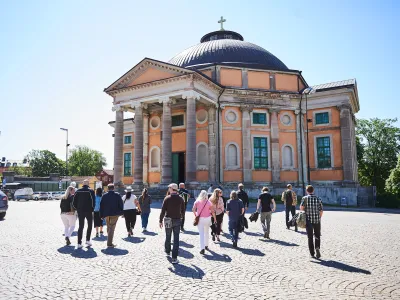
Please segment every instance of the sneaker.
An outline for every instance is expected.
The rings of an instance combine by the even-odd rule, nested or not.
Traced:
[[[83,245],[81,244],[77,244],[77,247],[75,248],[79,249],[83,248]]]
[[[268,234],[265,232],[264,231],[264,236],[262,237],[267,238]]]
[[[99,237],[99,233],[96,233],[96,237]]]
[[[310,254],[310,258],[315,258],[315,255],[314,254]]]
[[[103,231],[100,231],[100,235],[103,235]]]
[[[207,246],[205,246],[205,250],[209,250],[209,247]]]
[[[68,247],[71,243],[68,236],[67,238],[66,236],[65,241],[66,239],[66,244]]]
[[[165,253],[168,257],[170,254],[170,252],[165,251]]]
[[[114,244],[110,244],[112,245],[107,245],[108,248],[114,248],[118,245]]]
[[[91,247],[92,245],[91,241],[86,241],[86,246]]]
[[[212,236],[212,241],[215,241],[215,235]]]
[[[126,233],[128,234],[128,238],[131,237],[131,233],[130,232]]]
[[[235,240],[233,243],[233,247],[236,248],[237,248],[237,242]]]
[[[298,232],[298,227],[296,225],[295,229],[295,232]]]
[[[220,238],[221,237],[217,236],[217,241],[220,242]]]
[[[203,248],[200,252],[200,254],[204,255],[205,254],[205,250]]]
[[[320,249],[316,249],[316,258],[318,258],[318,260],[321,256]]]
[[[172,258],[172,264],[178,264],[179,262],[177,258]]]
[[[181,232],[185,232],[184,228],[182,226],[181,231]]]

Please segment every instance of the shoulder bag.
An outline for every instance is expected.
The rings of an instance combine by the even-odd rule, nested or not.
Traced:
[[[208,200],[206,200],[204,205],[202,209],[198,215],[198,216],[195,217],[193,224],[195,226],[197,226],[199,222],[200,216],[202,212],[202,211],[205,207],[207,204]]]

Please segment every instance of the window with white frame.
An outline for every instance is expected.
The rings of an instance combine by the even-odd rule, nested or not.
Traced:
[[[225,150],[226,150],[225,155],[226,153],[226,166],[228,169],[232,169],[239,168],[240,164],[239,157],[239,148],[237,144],[235,143],[229,143],[228,145],[227,143]]]
[[[268,124],[268,114],[266,110],[258,110],[256,109],[251,112],[251,125],[254,126],[264,126]]]
[[[206,143],[202,142],[197,145],[197,168],[208,168],[208,146]]]
[[[292,168],[294,167],[293,154],[293,148],[289,145],[284,145],[282,151],[282,167],[287,169],[288,168]]]
[[[150,169],[156,170],[154,169],[159,169],[160,165],[160,148],[156,146],[153,146],[150,150]]]

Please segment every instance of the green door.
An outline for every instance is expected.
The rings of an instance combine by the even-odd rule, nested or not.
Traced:
[[[179,181],[179,153],[172,153],[172,182],[174,183],[178,183]]]

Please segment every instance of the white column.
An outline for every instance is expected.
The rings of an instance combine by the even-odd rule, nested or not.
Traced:
[[[148,147],[149,143],[149,115],[147,111],[143,113],[143,183],[148,183],[148,167],[149,161],[148,157],[149,151]]]
[[[168,97],[162,100],[163,105],[162,128],[162,162],[161,167],[162,165],[161,184],[167,184],[171,183],[172,179],[172,123],[171,110],[172,102]]]
[[[115,125],[114,138],[114,182],[118,185],[122,184],[123,166],[123,112],[122,108],[114,105],[113,109],[116,113]]]
[[[208,137],[209,165],[209,182],[215,183],[216,181],[216,161],[217,155],[216,151],[217,151],[216,145],[217,141],[217,133],[216,112],[216,108],[214,105],[210,105],[208,109]]]
[[[252,109],[252,107],[248,105],[244,105],[240,107],[242,114],[242,145],[243,153],[242,151],[243,160],[242,158],[243,170],[243,181],[246,183],[252,183],[252,166],[251,143],[251,133],[250,131],[251,127],[251,123],[250,112]]]

